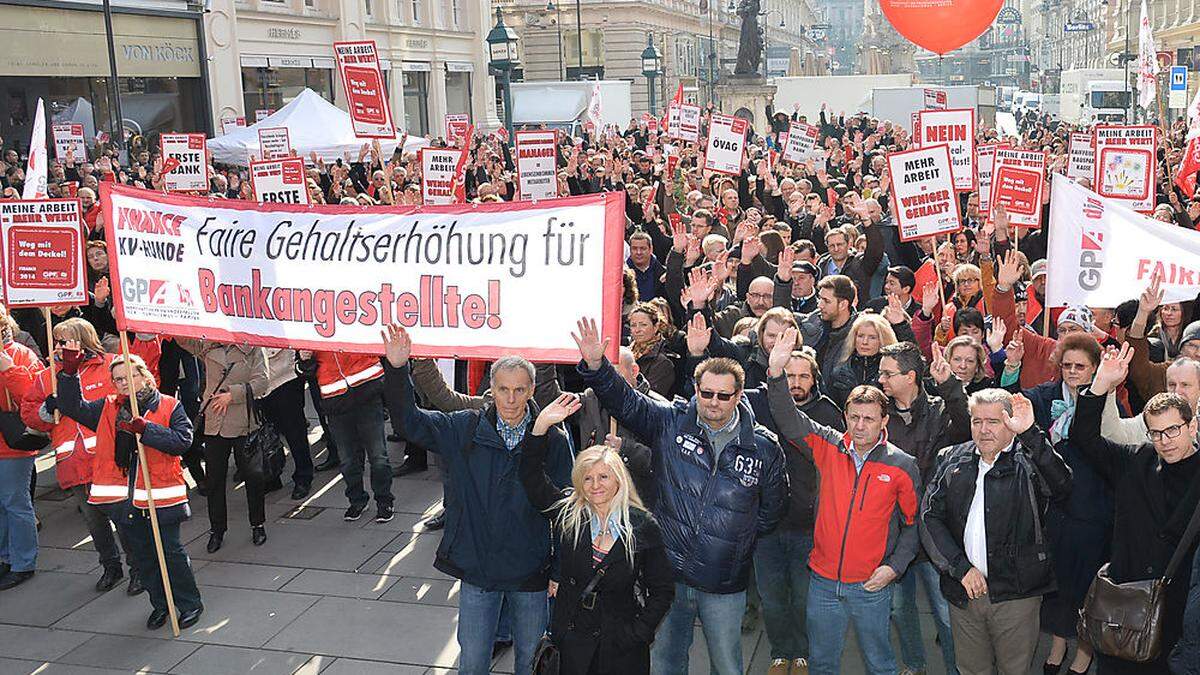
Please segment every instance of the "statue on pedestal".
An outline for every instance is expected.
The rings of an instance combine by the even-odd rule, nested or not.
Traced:
[[[761,0],[740,0],[737,11],[738,15],[741,19],[741,23],[738,54],[734,74],[742,76],[755,76],[759,74],[764,45],[759,26],[759,15],[761,8]]]

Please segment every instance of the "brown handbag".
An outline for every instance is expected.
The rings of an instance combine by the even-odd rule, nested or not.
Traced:
[[[1117,583],[1111,579],[1107,563],[1099,570],[1085,598],[1077,625],[1078,636],[1089,643],[1102,654],[1132,662],[1142,663],[1154,660],[1161,656],[1165,589],[1182,562],[1200,527],[1200,505],[1198,505],[1162,577],[1154,579]]]

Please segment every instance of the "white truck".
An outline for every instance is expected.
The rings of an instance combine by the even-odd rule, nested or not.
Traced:
[[[563,82],[553,81],[513,82],[511,88],[514,127],[529,125],[560,129],[572,136],[582,136],[582,128],[587,121],[587,112],[593,89],[598,84],[600,88],[602,126],[615,125],[624,131],[632,117],[631,92],[631,81],[595,80]]]
[[[847,115],[871,111],[871,99],[873,90],[880,87],[911,87],[915,81],[914,74],[887,74],[879,75],[801,76],[772,78],[771,82],[777,87],[774,99],[774,110],[791,115],[795,109],[793,105],[799,104],[799,114],[805,116],[810,123],[817,122],[822,102],[834,116],[844,111]]]
[[[1059,116],[1063,121],[1074,124],[1089,124],[1095,122],[1123,122],[1130,99],[1130,93],[1125,85],[1123,69],[1072,69],[1063,71],[1060,77],[1060,105]]]
[[[874,117],[882,121],[891,121],[905,128],[910,128],[912,123],[912,113],[926,109],[926,91],[945,92],[946,98],[946,108],[970,108],[976,110],[976,124],[981,127],[993,127],[995,123],[996,101],[996,91],[994,87],[981,85],[929,86],[916,85],[909,87],[880,87],[872,90],[868,112]]]

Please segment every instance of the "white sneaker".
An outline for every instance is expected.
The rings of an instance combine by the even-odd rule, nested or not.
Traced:
[[[807,660],[804,658],[795,658],[792,664],[790,675],[808,675],[809,670]]]
[[[766,675],[790,675],[790,664],[788,660],[783,658],[778,658],[773,660]]]

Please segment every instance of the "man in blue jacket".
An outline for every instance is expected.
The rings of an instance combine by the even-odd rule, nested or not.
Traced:
[[[461,581],[457,637],[461,652],[458,672],[467,675],[485,675],[489,672],[493,643],[503,606],[512,617],[516,675],[529,675],[534,650],[548,623],[547,593],[551,552],[549,522],[531,505],[517,474],[525,437],[538,412],[533,401],[535,366],[519,356],[505,356],[493,363],[490,374],[492,400],[482,409],[443,413],[418,409],[408,364],[412,342],[404,328],[394,324],[386,330],[385,343],[387,404],[409,440],[440,455],[446,473],[446,529],[434,561],[435,568]],[[558,488],[569,486],[573,460],[567,438],[559,428],[551,429],[546,471]]]
[[[686,675],[695,619],[698,613],[708,648],[712,672],[718,675],[742,674],[741,623],[746,604],[746,588],[756,540],[776,527],[787,509],[786,461],[774,435],[756,422],[750,406],[743,400],[744,371],[734,359],[708,358],[695,369],[696,395],[690,401],[660,402],[633,390],[604,357],[607,340],[601,340],[594,320],[581,319],[576,339],[583,361],[579,368],[585,383],[593,389],[605,409],[651,448],[653,470],[659,493],[655,514],[662,528],[665,547],[676,576],[676,597],[651,650],[653,675]]]

